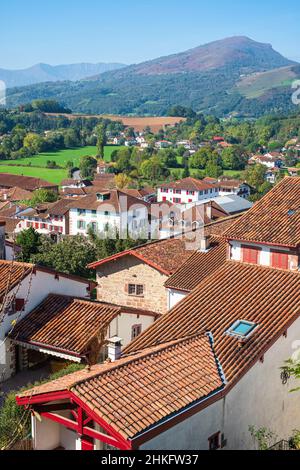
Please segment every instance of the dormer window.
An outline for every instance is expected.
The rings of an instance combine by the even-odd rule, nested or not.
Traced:
[[[108,193],[98,193],[96,194],[97,200],[102,202],[110,199],[110,194]]]
[[[237,338],[241,340],[245,340],[249,338],[257,327],[258,325],[252,322],[247,321],[243,320],[239,320],[233,324],[226,333],[230,336],[236,337]]]

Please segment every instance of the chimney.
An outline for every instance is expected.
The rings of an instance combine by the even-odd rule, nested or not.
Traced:
[[[210,241],[211,237],[207,235],[202,235],[200,239],[200,246],[199,251],[202,252],[207,252],[210,248]]]
[[[108,340],[108,358],[112,361],[110,362],[114,362],[120,359],[122,351],[122,338],[115,336]]]
[[[212,218],[212,204],[211,202],[207,204],[206,208],[206,212],[207,216],[210,220],[211,222]]]

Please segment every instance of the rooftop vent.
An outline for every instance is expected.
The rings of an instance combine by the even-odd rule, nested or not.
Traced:
[[[239,320],[233,324],[226,333],[227,335],[235,337],[241,341],[244,341],[248,339],[253,333],[258,326],[258,325],[252,322],[247,321],[243,320]]]

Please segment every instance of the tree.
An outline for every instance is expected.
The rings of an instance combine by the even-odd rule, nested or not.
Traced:
[[[215,163],[213,161],[209,161],[206,166],[205,169],[206,175],[209,177],[213,178],[217,178],[221,176],[223,174],[223,170],[221,166],[219,166]]]
[[[60,272],[87,277],[91,276],[91,272],[87,267],[87,265],[96,260],[96,253],[95,246],[85,237],[81,236],[65,237],[60,243],[54,243],[47,237],[41,237],[41,243],[36,254],[31,257],[31,261],[39,265],[50,267]]]
[[[97,161],[94,157],[88,156],[82,156],[80,160],[79,166],[81,177],[82,178],[93,178],[95,171],[97,167]]]
[[[238,150],[236,146],[232,146],[234,147],[229,147],[224,149],[221,154],[222,160],[222,165],[225,170],[240,170],[245,168],[246,159],[242,156],[242,152]]]
[[[169,175],[169,170],[165,168],[163,164],[157,156],[153,156],[155,157],[152,157],[148,160],[144,161],[141,165],[141,173],[144,178],[153,182],[155,181],[159,181],[160,180],[165,176],[165,177]]]
[[[244,176],[249,185],[258,190],[260,186],[262,186],[265,181],[265,174],[267,169],[265,165],[258,164],[254,166],[249,168],[245,171],[245,172]]]
[[[37,134],[32,133],[28,133],[25,137],[23,142],[23,146],[28,149],[33,155],[38,153],[41,151],[42,147],[43,141],[42,137]]]
[[[117,188],[122,190],[123,189],[128,187],[128,186],[132,181],[130,177],[123,173],[120,173],[114,177],[114,180]]]
[[[97,147],[98,157],[102,159],[104,159],[104,150],[106,143],[106,129],[104,124],[102,123],[95,127],[95,133],[97,137]]]
[[[39,204],[49,203],[56,202],[58,199],[58,194],[51,190],[41,189],[37,190],[33,192],[33,197],[28,201],[28,205],[34,207]]]
[[[31,226],[28,230],[24,230],[19,233],[16,238],[16,244],[21,247],[21,252],[18,256],[19,261],[26,262],[30,262],[32,255],[37,253],[40,246],[40,237],[39,233],[35,231]]]

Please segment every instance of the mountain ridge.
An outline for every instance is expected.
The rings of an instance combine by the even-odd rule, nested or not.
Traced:
[[[55,81],[66,81],[64,80],[76,81],[84,79],[95,74],[100,74],[127,66],[125,64],[115,63],[101,63],[93,64],[83,62],[85,63],[54,65],[54,66],[44,63],[39,63],[24,69],[11,70],[3,68],[0,68],[0,79],[6,83],[7,88],[11,88],[17,86],[22,86],[33,85],[39,83]]]
[[[255,117],[275,111],[280,112],[293,110],[290,89],[292,80],[297,79],[300,73],[299,64],[284,57],[269,44],[260,43],[244,36],[235,36],[196,47],[187,51],[132,65],[119,69],[88,77],[80,81],[39,84],[27,87],[11,89],[8,94],[8,103],[11,107],[26,103],[34,99],[56,99],[77,113],[96,114],[110,114],[165,115],[172,106],[180,105],[192,108],[196,111],[216,114],[221,116],[240,114],[249,117]],[[270,82],[260,75],[269,71],[274,77]],[[257,80],[263,81],[252,94],[250,87],[255,87]],[[288,74],[285,68],[290,68]]]

